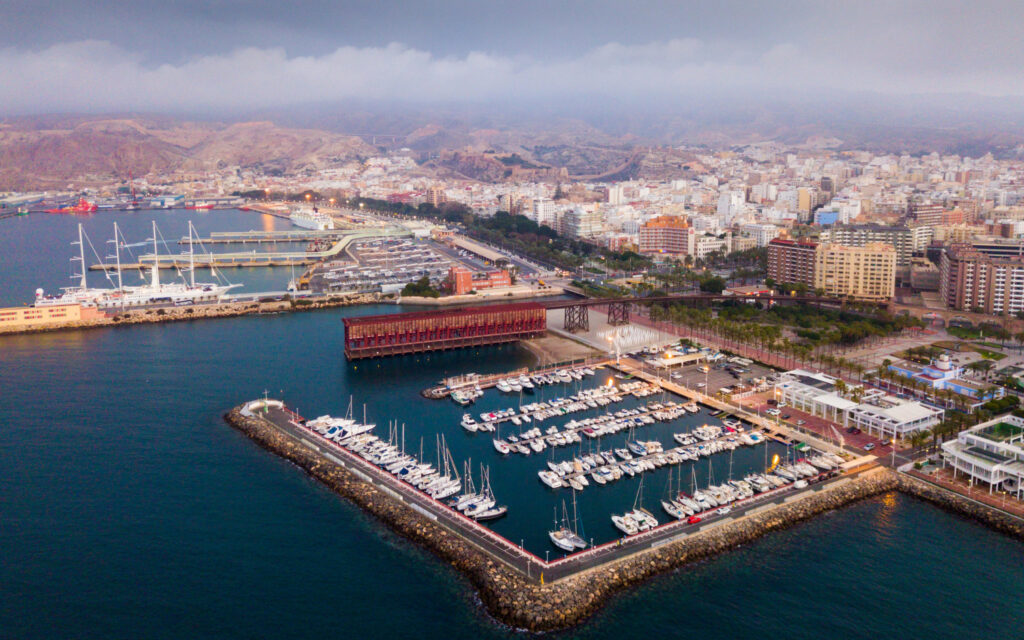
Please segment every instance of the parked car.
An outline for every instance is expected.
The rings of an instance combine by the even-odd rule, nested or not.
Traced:
[[[847,433],[853,434],[857,434],[861,433],[861,431],[858,427],[854,426],[852,426],[846,429]]]
[[[874,449],[876,444],[872,443],[868,443],[862,448],[866,451],[870,451]]]
[[[892,444],[892,440],[890,438],[886,438],[881,441],[881,445],[884,446],[888,446]]]
[[[702,517],[695,515],[693,515],[688,518],[687,522],[690,524],[694,524],[698,523],[702,521]]]
[[[782,414],[781,417],[783,420],[787,420],[791,418],[791,415],[789,414]]]
[[[802,419],[798,419],[796,422],[796,423],[798,426],[802,426],[806,424],[806,421]]]

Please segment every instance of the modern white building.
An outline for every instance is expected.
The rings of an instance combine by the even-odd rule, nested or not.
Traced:
[[[899,399],[885,394],[879,390],[865,390],[857,401],[846,398],[836,392],[836,378],[825,374],[798,369],[782,373],[776,386],[776,399],[797,409],[839,424],[845,427],[855,426],[871,434],[883,437],[903,438],[914,432],[931,428],[941,422],[944,412],[940,409],[931,407],[918,402]]]
[[[1024,497],[1024,419],[1010,415],[983,423],[959,433],[957,439],[942,444],[944,465],[953,468],[955,477],[964,473],[972,482],[988,486],[990,492],[1000,490],[1012,493],[1019,499]]]
[[[752,223],[743,225],[740,228],[741,232],[748,234],[754,238],[757,247],[766,247],[772,239],[778,237],[779,233],[779,228],[771,224],[756,224]]]

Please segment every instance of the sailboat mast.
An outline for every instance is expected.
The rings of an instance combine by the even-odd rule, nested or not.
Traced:
[[[193,241],[193,225],[191,221],[189,221],[189,247],[190,269],[190,284],[193,289],[195,286],[195,274],[194,254]]]
[[[152,224],[153,242],[154,250],[151,285],[155,288],[160,286],[159,277],[158,251],[157,240],[157,232],[155,220],[153,220]]]
[[[117,223],[114,221],[114,234],[115,256],[118,279],[118,289],[119,291],[123,290],[122,272],[119,254],[119,231]]]
[[[80,250],[80,265],[81,269],[80,286],[83,289],[87,288],[86,271],[84,264],[84,249],[83,228],[81,222],[78,225],[78,235],[79,237],[78,242]]]

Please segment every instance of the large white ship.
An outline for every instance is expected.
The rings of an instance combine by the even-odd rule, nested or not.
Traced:
[[[332,230],[335,228],[333,218],[325,213],[321,213],[316,207],[302,207],[293,210],[290,215],[289,218],[293,225],[303,228],[321,231],[328,230]]]
[[[156,224],[154,220],[153,227],[154,261],[149,283],[136,286],[123,285],[120,257],[121,237],[115,222],[114,235],[116,273],[105,272],[107,279],[116,286],[112,288],[87,287],[84,257],[84,234],[80,223],[78,245],[80,249],[79,259],[81,268],[80,282],[78,286],[66,288],[58,295],[47,296],[42,288],[37,289],[34,306],[53,306],[75,304],[107,310],[116,310],[140,307],[173,305],[178,306],[217,302],[230,289],[241,285],[213,283],[196,283],[195,278],[194,253],[192,244],[193,228],[189,222],[189,282],[161,283],[159,274]]]

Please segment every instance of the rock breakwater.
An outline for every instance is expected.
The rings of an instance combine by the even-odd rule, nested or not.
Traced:
[[[862,499],[897,488],[897,479],[891,471],[875,469],[823,488],[791,502],[731,521],[656,548],[642,550],[629,557],[575,574],[548,584],[535,582],[492,557],[435,522],[421,515],[390,494],[286,434],[269,422],[257,416],[244,416],[239,406],[225,416],[227,422],[251,438],[262,447],[293,462],[340,495],[350,500],[381,520],[397,533],[425,547],[465,575],[477,590],[486,609],[502,623],[531,631],[553,631],[576,625],[594,613],[616,592],[688,563],[708,558],[749,542],[767,533]]]
[[[1009,536],[1024,540],[1024,520],[1012,515],[935,485],[916,477],[901,473],[898,479],[898,488],[903,492],[931,503],[941,508],[979,522]]]

